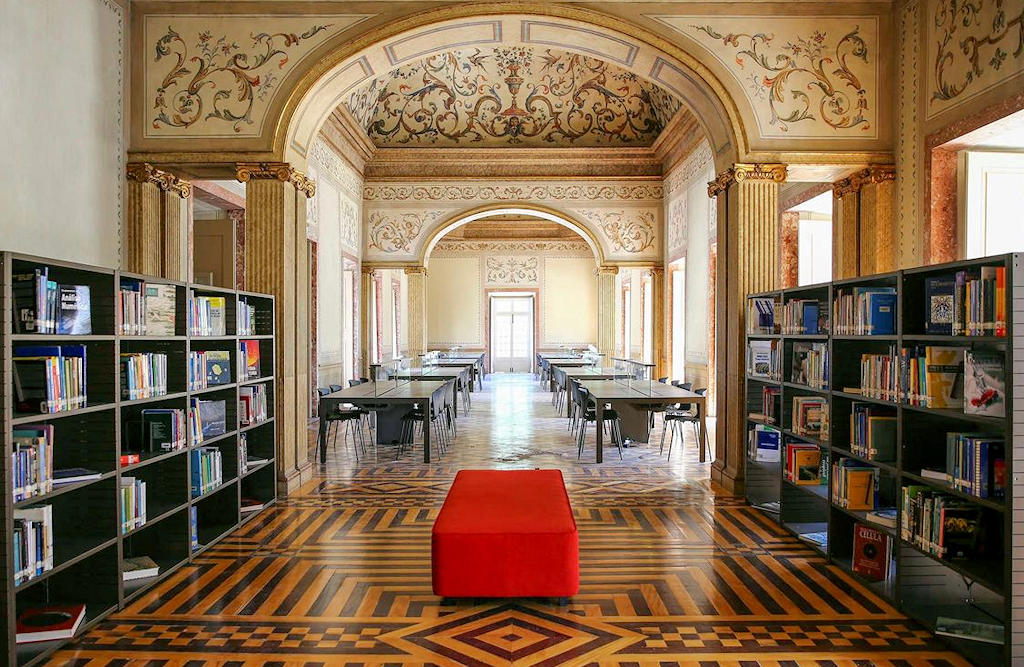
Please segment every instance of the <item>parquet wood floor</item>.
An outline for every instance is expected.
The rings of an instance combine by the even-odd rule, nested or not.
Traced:
[[[414,451],[395,461],[392,447],[357,461],[342,443],[310,484],[248,524],[61,652],[48,664],[78,667],[252,667],[582,665],[609,667],[792,667],[810,665],[825,667],[950,667],[968,664],[927,632],[741,501],[717,492],[708,481],[708,464],[698,464],[692,435],[668,463],[655,444],[627,449],[623,462],[612,450],[603,465],[576,462],[575,444],[545,394],[525,376],[491,376],[483,393],[474,394],[471,415],[459,419],[459,438],[440,462],[425,467]],[[557,467],[563,470],[581,534],[581,592],[565,607],[542,599],[444,602],[430,593],[430,528],[456,471],[468,467]]]

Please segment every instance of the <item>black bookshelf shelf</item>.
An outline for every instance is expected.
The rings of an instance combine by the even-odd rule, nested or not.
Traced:
[[[245,478],[260,470],[269,466],[273,464],[274,460],[272,459],[268,461],[263,463],[257,464],[249,468],[243,473],[242,472],[241,478]]]
[[[196,532],[205,549],[263,511],[240,516],[243,478],[247,496],[261,498],[266,508],[276,499],[276,474],[251,474],[274,466],[273,460],[240,476],[238,434],[259,427],[261,447],[276,450],[276,427],[273,417],[256,425],[242,427],[238,422],[239,388],[245,384],[274,383],[272,374],[242,383],[236,381],[195,391],[187,391],[189,351],[217,350],[230,352],[232,377],[237,371],[238,341],[259,339],[260,367],[273,370],[275,301],[271,296],[194,284],[0,251],[0,364],[12,369],[13,347],[31,345],[83,345],[88,359],[85,387],[89,402],[88,406],[54,413],[28,414],[13,412],[16,387],[9,372],[0,386],[0,419],[6,451],[13,452],[13,429],[33,425],[52,425],[54,468],[83,468],[101,473],[98,479],[57,487],[50,492],[14,502],[12,456],[6,455],[1,468],[6,500],[1,500],[5,527],[4,630],[1,664],[22,667],[39,664],[66,643],[61,641],[17,645],[14,640],[17,614],[25,608],[57,604],[84,604],[87,612],[79,634],[148,590],[203,552],[190,550],[192,512],[196,513]],[[24,299],[27,282],[23,280],[15,292],[14,275],[30,275],[37,270],[48,270],[48,278],[58,284],[88,286],[92,332],[80,335],[22,333],[14,321],[15,300]],[[133,432],[143,409],[162,408],[188,409],[192,398],[225,400],[226,433],[174,451],[141,451],[141,461],[120,467],[121,453],[139,452]],[[53,518],[53,567],[18,585],[14,584],[13,512],[50,505]],[[121,289],[134,281],[174,287],[163,290],[164,304],[174,297],[174,324],[166,328],[158,318],[152,331],[166,330],[169,335],[130,335],[121,327]],[[168,393],[138,400],[121,397],[121,353],[152,352],[166,352]],[[224,483],[195,500],[190,497],[191,450],[208,446],[220,449]],[[223,297],[224,336],[191,336],[187,320],[192,297]],[[122,534],[120,486],[129,477],[146,483],[147,522]],[[160,566],[154,577],[123,582],[125,558],[148,556]],[[257,335],[236,334],[239,304],[244,300],[252,311]]]
[[[1002,646],[945,636],[941,638],[978,665],[1024,665],[1024,634],[1011,632],[1012,611],[1024,608],[1024,560],[1012,557],[1024,547],[1024,516],[1014,507],[1014,497],[1024,497],[1024,473],[1017,471],[1024,449],[1024,430],[1016,425],[1014,390],[1021,383],[1014,371],[1015,350],[1024,349],[1024,254],[1009,254],[842,280],[834,283],[748,295],[747,313],[765,313],[765,300],[774,305],[776,327],[780,322],[780,310],[793,300],[810,300],[819,302],[819,327],[854,331],[849,297],[859,288],[886,288],[895,295],[894,332],[879,335],[747,333],[747,341],[777,340],[779,353],[769,364],[787,379],[808,368],[809,355],[796,357],[793,341],[816,341],[826,344],[814,354],[826,353],[829,390],[746,375],[747,413],[768,412],[768,399],[774,400],[775,423],[748,416],[748,431],[761,424],[779,432],[780,462],[757,461],[749,451],[745,461],[747,501],[756,507],[775,502],[779,511],[765,513],[795,535],[828,531],[827,548],[803,541],[854,579],[862,582],[895,607],[934,630],[939,616],[1003,626],[1006,642]],[[985,378],[1005,405],[1005,415],[965,413],[962,408],[933,408],[870,397],[841,389],[861,386],[861,355],[883,356],[913,348],[911,356],[922,355],[926,346],[984,352],[1002,361],[1003,377],[996,371]],[[955,274],[963,270],[970,280],[979,278],[983,267],[995,286],[997,269],[1006,290],[983,302],[991,314],[997,303],[1006,316],[1006,335],[937,335],[928,318],[926,293],[932,295],[944,284],[956,284]],[[822,469],[832,478],[832,464],[843,458],[874,471],[877,509],[896,508],[896,527],[890,527],[868,520],[868,510],[851,510],[832,500],[836,479],[818,487],[793,483],[785,478],[787,443],[809,443],[821,449]],[[1005,442],[1001,472],[1006,496],[982,498],[955,488],[945,481],[920,476],[921,469],[945,470],[947,438],[947,434],[987,437]],[[930,511],[935,498],[965,513],[975,525],[973,541],[952,546],[954,555],[971,554],[961,559],[939,556],[911,541],[914,511]],[[880,423],[895,434],[895,457],[880,446],[888,460],[874,460],[852,452],[851,416],[856,403],[871,415],[895,420]],[[820,438],[799,435],[787,427],[795,423],[794,396],[820,396],[828,402],[827,421]],[[853,545],[872,539],[861,526],[888,537],[891,555],[885,580],[877,581],[856,571],[868,565]],[[757,342],[750,356],[763,364],[765,344]],[[904,508],[904,492],[918,504]],[[996,472],[990,471],[989,483],[995,483]],[[906,386],[908,375],[901,375],[900,384]]]
[[[274,422],[274,417],[268,417],[267,419],[260,422],[248,425],[242,426],[238,429],[239,433],[247,432],[268,424]]]

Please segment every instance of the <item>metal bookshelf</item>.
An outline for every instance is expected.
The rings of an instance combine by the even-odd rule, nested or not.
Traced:
[[[274,393],[274,330],[275,302],[272,296],[181,282],[9,252],[0,252],[0,376],[0,425],[6,453],[2,467],[5,545],[0,554],[5,570],[0,607],[5,624],[0,643],[5,664],[24,667],[41,663],[66,641],[15,644],[17,614],[28,608],[57,604],[86,604],[86,614],[78,635],[140,595],[260,512],[241,512],[242,498],[251,498],[266,507],[276,501]],[[78,344],[87,346],[87,407],[51,414],[32,415],[15,413],[12,357],[15,346],[38,344]],[[12,276],[46,266],[57,283],[89,285],[93,334],[81,336],[14,333]],[[156,407],[181,408],[187,412],[191,397],[225,401],[226,433],[197,442],[188,441],[186,449],[144,455],[140,462],[120,467],[126,425],[141,409]],[[100,473],[101,478],[55,488],[52,492],[14,503],[12,491],[12,429],[19,424],[54,424],[54,468],[83,467]],[[173,336],[133,336],[120,334],[117,305],[122,277],[175,287],[176,330]],[[53,505],[54,568],[15,586],[12,537],[14,508]],[[120,352],[162,352],[168,355],[168,385],[166,395],[131,400],[120,397]],[[222,350],[231,353],[231,379],[229,383],[195,391],[188,390],[188,353],[193,350]],[[225,336],[191,336],[187,326],[188,299],[192,295],[225,297]],[[196,447],[216,447],[221,450],[223,483],[195,499],[190,491],[190,456]],[[119,490],[121,477],[143,478],[147,485],[147,522],[122,534]],[[242,427],[238,413],[240,388],[255,384],[266,385],[268,420]],[[239,378],[239,341],[258,340],[262,378]],[[149,556],[161,567],[158,576],[123,582],[125,558]],[[255,309],[256,331],[239,335],[235,323],[240,301]],[[238,439],[244,431],[250,457],[268,460],[243,472]],[[198,547],[193,550],[190,524],[193,507],[197,518]]]
[[[890,335],[799,335],[780,333],[747,333],[747,345],[754,340],[778,340],[781,347],[780,378],[753,377],[748,368],[746,380],[748,431],[765,422],[751,416],[761,412],[762,387],[777,387],[776,423],[766,424],[780,431],[780,463],[757,461],[748,452],[745,458],[747,500],[795,534],[826,531],[829,539],[824,549],[808,543],[834,564],[934,632],[938,616],[1004,625],[1004,645],[941,636],[955,649],[979,665],[1020,664],[1024,659],[1024,561],[1018,555],[1024,547],[1024,514],[1014,507],[1014,498],[1024,491],[1024,449],[1024,429],[1014,429],[1014,419],[1024,413],[1024,397],[1015,398],[1015,386],[1023,376],[1014,372],[1014,357],[1024,346],[1024,254],[1015,253],[750,295],[746,298],[771,298],[780,306],[797,299],[816,299],[827,311],[830,330],[834,296],[840,288],[888,286],[896,288],[896,332]],[[860,355],[885,352],[891,344],[899,348],[921,345],[937,345],[998,352],[1004,356],[1006,411],[1005,418],[968,414],[959,410],[927,408],[862,396],[843,389],[860,387]],[[925,280],[985,266],[1005,267],[1007,329],[1005,337],[936,335],[925,333]],[[901,537],[902,519],[900,508],[903,486],[923,485],[977,504],[985,522],[993,527],[985,537],[985,556],[964,560],[949,560],[930,554]],[[786,442],[805,442],[818,445],[830,463],[843,456],[878,468],[879,482],[877,507],[897,508],[897,525],[893,529],[866,519],[865,512],[843,508],[831,500],[832,479],[820,487],[793,484],[784,478]],[[982,499],[953,489],[941,481],[921,477],[921,468],[944,469],[945,432],[976,431],[1006,439],[1005,499]],[[890,407],[897,417],[895,461],[868,460],[851,452],[850,415],[852,403],[869,403]],[[888,534],[894,542],[890,577],[878,583],[859,576],[852,568],[854,526],[859,523]],[[790,382],[793,343],[803,341],[826,342],[829,361],[829,389],[815,389]],[[828,430],[818,438],[801,437],[791,430],[790,406],[794,396],[827,396],[829,411]]]

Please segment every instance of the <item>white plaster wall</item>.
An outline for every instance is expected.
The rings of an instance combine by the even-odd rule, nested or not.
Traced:
[[[3,148],[0,152],[0,171],[4,181],[0,191],[0,248],[111,267],[119,263],[119,233],[123,204],[123,87],[125,79],[123,48],[126,19],[122,8],[112,0],[48,0],[40,2],[0,0],[0,125],[3,129]]]

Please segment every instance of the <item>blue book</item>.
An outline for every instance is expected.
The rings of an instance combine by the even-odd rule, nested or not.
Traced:
[[[59,315],[56,333],[66,335],[88,335],[92,333],[91,322],[91,308],[90,287],[82,285],[59,285]]]
[[[203,492],[201,470],[201,451],[197,449],[193,449],[190,453],[190,469],[191,473],[190,477],[191,495],[194,499],[201,496]]]
[[[189,507],[190,525],[190,540],[191,550],[194,551],[198,550],[199,546],[198,536],[197,513],[197,507],[193,505]]]
[[[802,321],[803,333],[808,334],[819,334],[818,326],[819,306],[818,301],[804,301],[802,309]]]
[[[896,294],[872,293],[867,296],[868,322],[867,335],[886,335],[895,333]]]
[[[926,334],[945,335],[952,335],[954,312],[954,291],[955,281],[952,276],[944,276],[925,279],[925,330]]]

